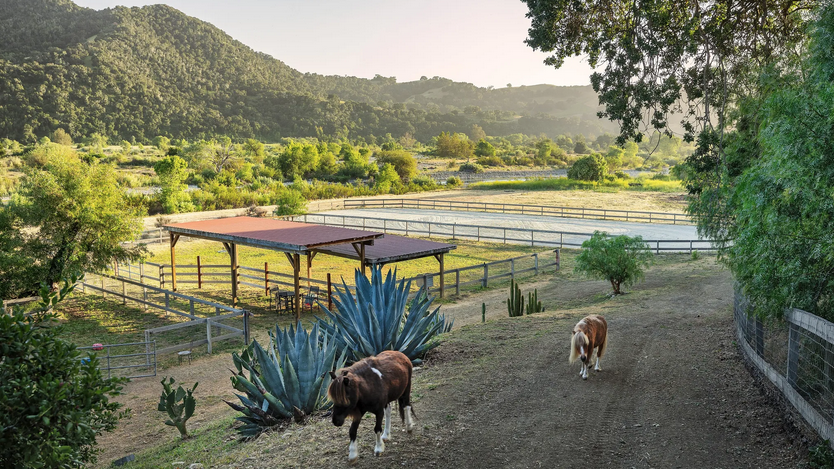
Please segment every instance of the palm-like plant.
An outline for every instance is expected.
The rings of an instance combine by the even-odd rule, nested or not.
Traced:
[[[337,340],[333,335],[321,330],[316,324],[309,333],[299,324],[295,329],[291,326],[283,330],[277,327],[275,333],[270,330],[271,345],[265,350],[256,340],[240,354],[232,353],[237,372],[231,379],[234,388],[246,395],[236,394],[242,405],[226,402],[234,409],[245,414],[236,419],[245,424],[237,430],[245,437],[254,437],[263,430],[291,417],[299,421],[306,415],[318,410],[327,408],[330,404],[325,397],[330,381],[328,371],[344,366],[345,356],[337,347]]]
[[[354,296],[343,281],[344,290],[337,287],[337,296],[334,301],[338,312],[331,312],[323,304],[319,304],[329,321],[317,317],[320,328],[335,337],[339,348],[346,347],[349,361],[356,361],[366,357],[375,355],[385,350],[398,350],[413,360],[439,344],[432,338],[451,329],[453,321],[446,321],[445,315],[439,314],[439,308],[429,309],[434,298],[428,296],[424,287],[408,304],[411,281],[397,280],[395,270],[390,270],[383,276],[381,267],[373,267],[370,280],[357,269],[355,273],[356,296]]]

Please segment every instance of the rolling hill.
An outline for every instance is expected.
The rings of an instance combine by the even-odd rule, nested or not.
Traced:
[[[402,83],[387,77],[368,79],[302,73],[267,55],[255,51],[210,24],[164,5],[131,8],[119,7],[98,11],[80,7],[68,0],[6,0],[0,4],[0,136],[29,143],[62,127],[75,139],[97,133],[111,138],[144,142],[157,135],[191,139],[227,135],[237,139],[254,137],[271,142],[282,137],[324,136],[371,139],[388,134],[397,137],[407,133],[424,142],[442,131],[465,132],[478,123],[489,135],[525,134],[598,134],[617,131],[615,124],[595,118],[597,97],[589,87],[560,87],[545,85],[492,90],[437,77]]]

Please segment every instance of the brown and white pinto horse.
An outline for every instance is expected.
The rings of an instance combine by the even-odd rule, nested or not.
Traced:
[[[337,427],[342,425],[347,417],[353,418],[350,429],[349,462],[353,465],[358,459],[358,449],[356,441],[357,432],[362,416],[367,412],[373,413],[376,417],[375,431],[376,439],[374,454],[378,456],[384,451],[384,441],[390,440],[391,417],[391,402],[398,401],[400,414],[408,432],[412,433],[411,405],[410,401],[412,365],[409,359],[400,351],[385,351],[375,356],[366,358],[348,367],[330,373],[332,381],[328,389],[328,396],[333,403],[332,422]],[[385,418],[384,434],[382,426],[383,414]]]
[[[602,316],[596,315],[589,315],[579,321],[573,329],[571,340],[571,349],[569,359],[569,363],[574,364],[578,357],[582,362],[580,375],[583,379],[587,379],[589,366],[593,356],[595,347],[597,349],[596,358],[595,371],[601,371],[599,363],[606,350],[608,330],[606,321]]]

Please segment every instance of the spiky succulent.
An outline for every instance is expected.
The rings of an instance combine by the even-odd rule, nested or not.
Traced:
[[[381,267],[372,267],[370,280],[357,269],[355,273],[355,297],[343,282],[343,288],[336,287],[335,311],[330,311],[320,302],[321,308],[328,319],[317,318],[319,327],[336,337],[339,347],[346,347],[348,351],[348,361],[356,361],[366,357],[375,355],[385,350],[397,350],[414,360],[438,344],[434,337],[451,329],[453,321],[446,321],[445,316],[439,313],[439,307],[429,311],[433,298],[428,296],[424,287],[409,303],[408,299],[411,281],[397,280],[396,269],[388,271],[387,275],[383,276]]]
[[[265,429],[290,418],[301,420],[304,416],[331,405],[326,398],[326,392],[330,382],[328,371],[344,366],[345,355],[337,346],[337,341],[334,336],[314,325],[309,334],[299,323],[295,329],[292,325],[285,329],[276,327],[275,334],[270,330],[271,344],[265,350],[256,340],[239,354],[232,354],[237,372],[231,379],[234,389],[246,395],[236,394],[242,405],[226,402],[234,409],[244,414],[236,419],[245,424],[237,430],[245,437],[254,437]]]

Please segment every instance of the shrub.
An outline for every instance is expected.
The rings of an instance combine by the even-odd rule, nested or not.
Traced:
[[[454,176],[450,176],[446,181],[446,186],[449,187],[457,187],[462,185],[463,184],[462,180],[458,177]]]
[[[477,159],[477,164],[484,166],[503,166],[504,164],[503,160],[497,156],[485,156]]]
[[[293,417],[300,423],[304,417],[318,410],[327,408],[331,405],[325,397],[330,381],[329,371],[344,367],[344,355],[337,358],[337,354],[342,348],[337,346],[337,339],[314,324],[309,335],[299,322],[296,329],[291,326],[283,330],[277,327],[275,333],[270,331],[271,343],[265,350],[256,340],[241,352],[232,354],[233,362],[237,372],[231,378],[234,388],[247,396],[237,395],[242,405],[226,402],[232,408],[245,414],[237,419],[245,424],[237,430],[246,438],[254,437],[264,430]]]
[[[96,436],[114,429],[117,422],[126,415],[119,411],[121,405],[109,400],[120,393],[122,378],[104,378],[94,353],[83,360],[76,346],[60,338],[63,328],[49,311],[72,291],[77,278],[72,278],[57,292],[51,293],[48,286],[42,285],[40,292],[41,300],[36,310],[28,315],[16,308],[12,314],[0,314],[0,410],[0,425],[3,443],[0,453],[0,467],[79,467],[96,461]]]
[[[286,189],[281,192],[277,198],[274,214],[278,216],[295,215],[306,213],[307,201],[301,193],[294,189]]]
[[[614,174],[618,179],[627,180],[631,179],[631,176],[623,171],[616,171]]]
[[[574,163],[568,171],[567,175],[569,179],[588,181],[601,181],[607,172],[607,164],[605,160],[601,155],[595,153],[585,157],[581,158]]]
[[[428,191],[437,189],[438,185],[434,179],[429,176],[425,175],[415,177],[411,180],[411,184],[416,187],[419,191]]]
[[[414,360],[438,344],[433,338],[452,329],[452,321],[447,322],[444,315],[439,314],[439,307],[430,312],[429,308],[433,300],[422,290],[412,299],[406,314],[407,298],[409,294],[411,281],[397,280],[395,270],[390,270],[383,279],[382,267],[372,267],[370,280],[357,269],[355,273],[356,296],[345,286],[344,290],[337,288],[337,297],[334,301],[336,313],[319,304],[329,321],[318,319],[318,325],[325,331],[335,336],[339,348],[347,347],[348,359],[356,361],[386,350],[397,350]]]
[[[467,162],[460,165],[458,171],[460,172],[483,173],[484,169],[480,164]]]
[[[576,260],[575,271],[593,279],[608,280],[611,284],[615,294],[621,294],[621,287],[632,285],[643,278],[645,268],[652,263],[652,254],[647,244],[643,242],[641,236],[631,237],[624,235],[609,237],[607,233],[599,231],[595,231],[591,238],[582,243],[582,251]]]

